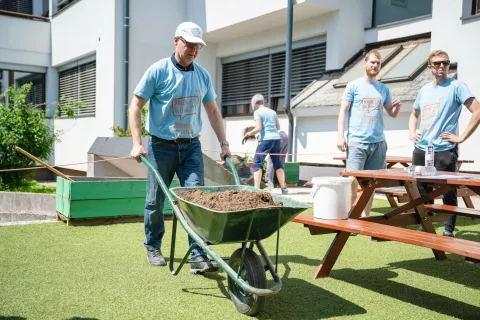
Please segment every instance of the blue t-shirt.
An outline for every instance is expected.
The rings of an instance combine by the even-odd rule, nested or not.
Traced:
[[[461,111],[461,108],[465,101],[474,96],[464,82],[449,78],[440,85],[434,85],[434,83],[429,83],[423,86],[419,92],[413,107],[416,110],[420,111],[420,129],[422,136],[415,146],[424,151],[430,140],[436,152],[449,150],[455,147],[455,144],[439,137],[442,132],[449,132],[458,135],[458,122]]]
[[[261,141],[268,140],[276,140],[281,139],[276,126],[277,116],[276,112],[266,107],[261,107],[254,112],[254,120],[260,119],[262,123],[262,128],[260,132]]]
[[[386,85],[378,81],[372,83],[363,77],[356,80],[349,82],[343,94],[343,100],[352,102],[348,118],[348,125],[347,140],[365,143],[377,143],[385,140],[384,131],[383,106],[392,102],[390,91]]]
[[[202,102],[210,102],[216,99],[216,94],[213,88],[211,78],[207,71],[199,65],[195,63],[192,71],[181,71],[174,66],[170,58],[166,58],[161,60],[149,67],[134,91],[134,94],[146,100],[149,100],[149,114],[146,129],[150,134],[166,140],[173,140],[177,138],[192,138],[198,135],[202,128],[201,109]]]

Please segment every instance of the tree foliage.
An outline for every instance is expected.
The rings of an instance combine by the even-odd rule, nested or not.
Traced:
[[[0,170],[5,169],[9,169],[35,167],[36,163],[14,149],[16,145],[43,160],[47,160],[53,151],[54,143],[59,140],[59,135],[54,129],[45,115],[45,111],[40,107],[45,104],[37,105],[33,105],[27,98],[31,90],[31,83],[27,83],[18,88],[12,85],[0,94]],[[27,183],[33,172],[32,170],[18,171],[0,172],[0,185],[1,189],[7,190]],[[57,103],[68,118],[75,118],[78,108],[84,107],[84,103],[69,98],[63,98]]]

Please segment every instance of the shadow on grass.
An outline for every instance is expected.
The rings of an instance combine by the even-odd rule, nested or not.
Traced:
[[[285,271],[281,276],[282,280],[282,289],[280,293],[274,296],[269,297],[263,311],[256,317],[259,319],[304,319],[308,320],[312,319],[326,318],[366,314],[365,309],[341,297],[304,280],[296,278],[289,278],[291,269],[288,262],[291,262],[316,266],[319,260],[310,259],[297,255],[291,256],[279,256],[279,264],[283,264]],[[230,299],[228,287],[224,285],[227,276],[225,272],[205,274],[203,277],[216,281],[217,286],[211,288],[216,290],[220,288],[222,295],[207,293],[205,288],[183,288],[182,291],[187,293],[213,297],[224,299]],[[270,280],[268,286],[272,286],[274,281]],[[271,278],[268,272],[267,278]],[[325,306],[335,306],[334,308]]]
[[[406,285],[392,280],[398,276],[397,273],[388,268],[377,268],[379,269],[358,270],[350,269],[334,270],[331,275],[332,278],[350,283],[358,286],[398,300],[446,315],[466,319],[477,319],[480,312],[480,307],[472,305],[424,290]],[[414,266],[425,264],[425,260],[421,260],[415,264],[409,265],[417,271]],[[428,264],[430,264],[430,268],[433,269],[431,259]],[[424,265],[422,270],[426,270]]]
[[[427,276],[441,279],[475,289],[480,289],[480,279],[478,275],[480,271],[480,264],[473,265],[465,263],[462,257],[449,254],[447,260],[438,261],[433,258],[428,259],[408,260],[390,263],[389,266],[396,269],[403,269],[422,274]],[[455,260],[456,258],[460,259],[459,261]]]
[[[23,317],[13,316],[1,316],[0,314],[0,320],[25,320],[27,319]]]

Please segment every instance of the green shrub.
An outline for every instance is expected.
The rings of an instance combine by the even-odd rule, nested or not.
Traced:
[[[31,88],[31,83],[27,83],[18,88],[12,85],[0,94],[0,169],[9,169],[35,167],[35,162],[15,150],[16,145],[42,160],[47,160],[53,150],[55,141],[59,141],[59,135],[54,130],[46,117],[41,105],[34,105],[26,100]],[[5,190],[28,184],[33,175],[33,170],[0,172],[0,187]],[[66,99],[62,98],[59,103],[55,103],[60,106],[68,118],[74,118],[76,113],[77,108],[85,106],[84,104],[73,99]]]
[[[148,104],[149,103],[145,104],[141,111],[141,136],[144,137],[148,136],[148,133],[146,129],[146,119],[148,112]],[[112,128],[112,129],[116,136],[121,137],[131,137],[131,129],[129,128],[126,130],[121,127],[121,126],[117,126]],[[128,115],[128,109],[127,111],[127,117]]]

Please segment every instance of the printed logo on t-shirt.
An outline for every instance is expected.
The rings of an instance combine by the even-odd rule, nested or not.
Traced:
[[[376,112],[377,111],[381,110],[381,97],[377,97],[375,98],[366,98],[362,99],[362,109],[364,112],[363,122],[366,123],[374,123],[378,121],[379,121],[379,119]],[[369,115],[374,112],[375,112],[375,115]]]
[[[199,97],[197,96],[187,96],[189,97],[176,98],[172,99],[172,112],[174,116],[179,116],[181,121],[182,120],[186,117],[188,116],[197,114],[197,107],[199,103]]]
[[[431,127],[439,114],[440,107],[440,103],[436,101],[436,103],[428,105],[422,106],[421,109],[421,114],[422,128],[421,128],[423,132],[430,130]]]

